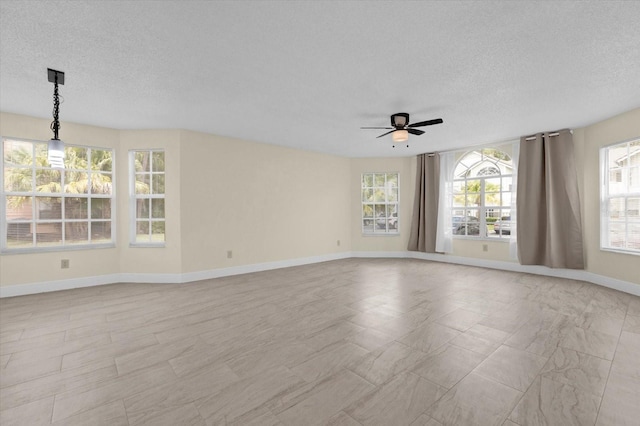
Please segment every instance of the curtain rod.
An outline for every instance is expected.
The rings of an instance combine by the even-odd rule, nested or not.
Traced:
[[[559,132],[554,132],[549,134],[546,136],[552,137],[557,136],[561,133]],[[533,136],[525,138],[525,141],[529,141],[537,139],[536,138],[536,136]],[[569,130],[571,134],[573,134],[573,130]]]
[[[454,149],[437,151],[437,153],[444,153],[462,151],[476,149],[486,147],[490,147],[502,145],[519,141],[519,139],[512,139],[508,140],[491,143],[485,143],[471,146],[464,148],[458,148]],[[558,136],[560,132],[554,132],[547,135],[552,137],[554,136]],[[429,152],[431,153],[426,153],[428,157],[433,157],[436,152]],[[525,139],[527,141],[534,140],[536,136],[532,136]],[[572,134],[575,132],[571,128],[570,133]]]

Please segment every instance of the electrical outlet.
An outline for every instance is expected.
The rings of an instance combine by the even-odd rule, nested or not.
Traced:
[[[488,244],[483,244],[482,249],[483,247],[483,252],[488,252]]]
[[[227,253],[227,258],[230,259],[234,256],[233,255],[232,250],[228,250]]]
[[[68,259],[62,259],[61,262],[61,269],[68,269],[70,266],[70,260]]]

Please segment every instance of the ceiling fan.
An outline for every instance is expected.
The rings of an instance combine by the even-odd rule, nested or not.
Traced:
[[[390,116],[392,127],[361,127],[361,129],[384,129],[391,130],[376,137],[379,138],[392,133],[392,139],[394,143],[394,148],[396,142],[404,142],[408,140],[408,134],[410,133],[414,135],[421,135],[425,133],[424,131],[415,128],[444,123],[440,118],[409,124],[409,113],[397,113]]]

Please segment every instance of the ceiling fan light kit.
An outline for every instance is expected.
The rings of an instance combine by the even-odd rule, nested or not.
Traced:
[[[395,147],[395,143],[398,143],[407,141],[409,133],[418,136],[423,134],[426,132],[414,128],[419,127],[423,127],[443,123],[442,118],[435,119],[409,124],[410,118],[409,113],[397,113],[390,116],[391,127],[361,127],[361,129],[384,129],[389,131],[376,137],[380,138],[391,133],[394,144],[393,147]]]

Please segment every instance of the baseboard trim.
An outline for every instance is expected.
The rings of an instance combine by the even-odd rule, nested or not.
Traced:
[[[408,258],[480,267],[507,271],[527,273],[585,281],[605,287],[640,296],[640,285],[604,276],[581,270],[555,269],[539,266],[521,265],[514,262],[496,261],[447,255],[406,251],[402,252],[392,251],[367,251],[365,252],[345,252],[279,261],[268,262],[208,270],[176,274],[138,273],[123,273],[35,283],[0,287],[0,298],[10,297],[110,284],[127,282],[138,283],[178,284],[290,267],[350,258]]]
[[[11,297],[72,289],[77,288],[120,283],[180,284],[196,281],[257,272],[304,265],[348,258],[352,257],[350,251],[331,254],[269,262],[185,273],[180,274],[162,273],[125,273],[86,277],[63,280],[48,281],[35,283],[0,287],[0,298]]]

